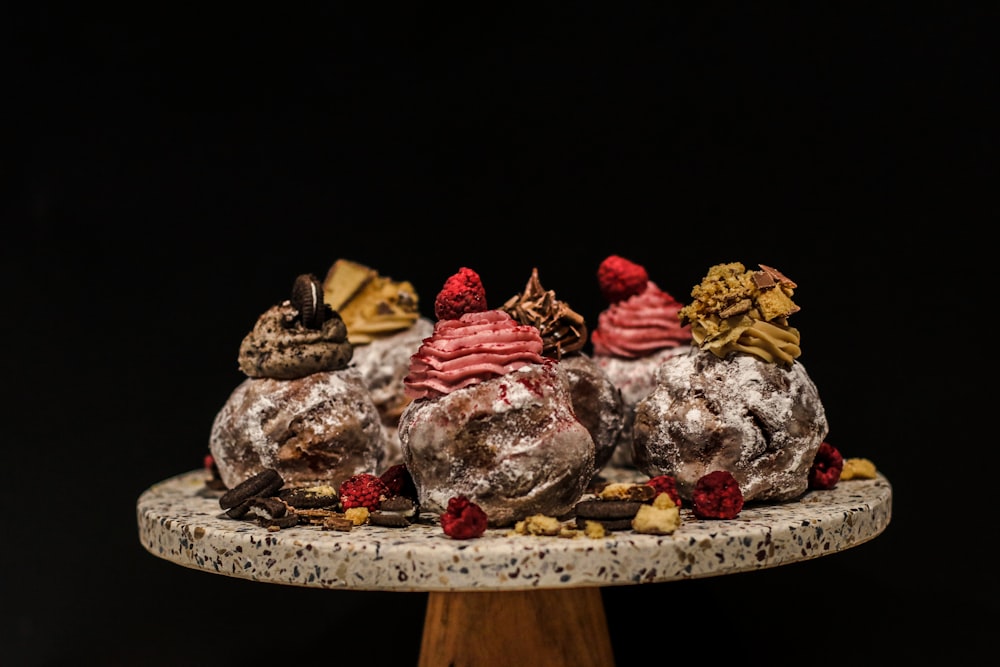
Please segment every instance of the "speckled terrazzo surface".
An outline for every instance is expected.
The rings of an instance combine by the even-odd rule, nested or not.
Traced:
[[[683,508],[681,525],[672,535],[656,536],[618,530],[601,539],[508,535],[508,529],[492,529],[479,539],[454,540],[446,536],[430,515],[423,515],[426,522],[399,529],[363,525],[348,532],[329,531],[317,526],[302,526],[271,532],[253,523],[228,519],[219,508],[217,496],[204,494],[205,471],[196,470],[156,483],[141,494],[136,505],[140,541],[151,554],[183,566],[233,577],[290,585],[336,589],[418,591],[499,590],[622,585],[699,578],[766,568],[828,555],[861,544],[878,536],[890,523],[892,491],[887,478],[841,481],[834,490],[811,491],[795,502],[773,505],[747,505],[735,520],[700,521]],[[604,476],[615,481],[628,481],[633,471],[617,468]]]

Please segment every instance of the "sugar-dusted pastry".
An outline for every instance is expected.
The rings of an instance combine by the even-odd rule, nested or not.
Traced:
[[[343,480],[357,473],[376,471],[384,454],[385,444],[379,414],[360,373],[349,365],[353,352],[343,320],[324,303],[321,285],[313,275],[299,275],[294,284],[291,298],[264,311],[240,345],[237,363],[247,378],[235,388],[213,420],[208,445],[221,480],[229,489],[266,469],[276,469],[288,487],[328,484],[336,488]]]
[[[575,414],[591,434],[595,445],[595,467],[598,472],[611,460],[624,424],[624,409],[621,393],[604,371],[584,350],[588,337],[588,329],[582,316],[556,297],[555,291],[542,288],[537,268],[534,268],[523,292],[508,299],[500,308],[522,324],[533,325],[539,329],[543,344],[542,355],[557,362],[570,381],[570,390]]]
[[[800,310],[792,300],[796,284],[775,269],[760,264],[760,270],[747,270],[742,263],[715,264],[691,293],[693,301],[679,312],[681,321],[691,326],[695,344],[694,352],[666,360],[658,369],[656,388],[636,405],[633,446],[635,466],[652,476],[666,474],[674,476],[680,496],[690,499],[699,478],[718,470],[729,472],[738,482],[744,501],[788,501],[807,492],[809,470],[828,431],[826,414],[817,389],[800,360],[799,332],[788,324],[788,316]]]
[[[518,323],[503,310],[488,309],[479,274],[465,266],[448,279],[435,301],[435,331],[412,357],[405,385],[412,400],[400,417],[399,432],[405,464],[413,479],[423,511],[445,513],[451,498],[462,497],[484,510],[491,526],[509,526],[535,513],[558,517],[571,511],[594,475],[595,444],[588,430],[575,416],[568,381],[556,362],[543,356],[543,343],[538,327]]]
[[[591,335],[593,359],[621,392],[624,415],[623,424],[611,462],[619,466],[632,466],[632,435],[635,405],[654,388],[656,370],[662,362],[672,357],[689,353],[692,336],[690,328],[682,323],[677,316],[683,305],[650,280],[645,267],[617,255],[610,255],[600,263],[597,274],[599,287],[609,306],[599,314],[597,326]]]
[[[324,301],[340,315],[347,329],[347,337],[353,348],[352,366],[359,371],[379,412],[386,437],[386,454],[381,463],[382,469],[403,462],[397,430],[399,418],[409,399],[404,392],[403,379],[408,371],[410,357],[433,331],[433,320],[420,315],[418,295],[410,281],[396,281],[360,263],[341,258],[335,261],[328,271],[323,282]]]

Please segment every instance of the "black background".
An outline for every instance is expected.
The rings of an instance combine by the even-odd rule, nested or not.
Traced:
[[[992,388],[997,92],[996,14],[967,6],[918,14],[908,6],[729,7],[691,12],[616,7],[456,11],[414,4],[369,15],[340,6],[295,14],[270,7],[133,13],[41,9],[6,17],[14,48],[5,85],[6,145],[2,160],[4,335],[8,371],[3,386],[6,515],[1,540],[3,665],[284,664],[368,653],[367,664],[416,664],[426,594],[301,589],[219,577],[174,565],[147,553],[138,540],[134,503],[145,487],[201,465],[212,417],[241,378],[235,363],[239,342],[263,310],[284,298],[298,273],[324,273],[341,256],[414,283],[427,316],[442,282],[463,265],[481,273],[491,306],[522,290],[531,271],[593,324],[602,306],[595,269],[612,252],[645,265],[653,281],[683,301],[712,263],[772,264],[796,281],[804,364],[820,389],[831,427],[828,439],[846,456],[870,457],[893,484],[893,522],[875,541],[815,561],[714,579],[603,589],[616,657],[621,666],[693,655],[754,664],[865,664],[882,658],[967,659],[988,649],[977,619],[996,605],[997,577],[989,545],[996,521]]]

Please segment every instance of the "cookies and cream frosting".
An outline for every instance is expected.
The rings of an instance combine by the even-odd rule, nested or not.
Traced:
[[[799,331],[788,325],[787,317],[800,309],[791,299],[797,285],[776,269],[761,264],[759,271],[748,270],[741,262],[713,265],[699,285],[693,288],[691,294],[693,301],[679,311],[680,321],[690,325],[694,341],[701,349],[708,350],[722,359],[732,354],[749,354],[767,362],[790,366],[801,353]]]
[[[591,336],[594,354],[624,358],[638,358],[650,355],[660,350],[690,345],[692,333],[677,317],[683,305],[650,280],[641,292],[612,304],[598,315],[598,324]]]
[[[292,298],[270,308],[259,317],[252,330],[244,337],[239,349],[238,361],[240,370],[249,377],[285,380],[301,378],[317,372],[341,370],[347,367],[354,351],[347,338],[347,327],[337,314],[325,306],[318,281],[311,275],[300,276],[293,287]]]

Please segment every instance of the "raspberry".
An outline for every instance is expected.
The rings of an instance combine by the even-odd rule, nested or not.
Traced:
[[[408,470],[404,464],[396,464],[385,470],[380,476],[381,481],[385,484],[388,496],[403,496],[414,500],[418,497],[414,482]]]
[[[692,510],[695,516],[700,519],[731,519],[736,517],[742,509],[744,500],[742,493],[734,477],[728,471],[718,470],[704,475],[696,482],[692,498]]]
[[[364,507],[371,511],[378,509],[380,503],[388,494],[388,490],[381,478],[369,473],[359,473],[343,481],[338,491],[342,510],[360,507]]]
[[[457,319],[464,313],[487,311],[485,291],[479,275],[471,269],[462,266],[459,271],[447,279],[442,289],[436,297],[434,306],[436,318],[440,320]]]
[[[600,290],[609,303],[613,304],[643,292],[647,285],[649,279],[646,269],[642,266],[616,255],[609,255],[599,266],[597,274]]]
[[[813,463],[808,473],[808,485],[810,489],[833,489],[839,481],[844,465],[843,457],[835,447],[824,441],[820,446]]]
[[[682,508],[682,501],[676,487],[676,481],[674,477],[667,475],[659,475],[647,480],[645,484],[651,486],[656,490],[657,494],[664,493],[668,494],[678,508]]]
[[[465,496],[457,496],[449,499],[447,510],[439,516],[442,528],[447,535],[455,539],[468,539],[482,536],[487,528],[488,519],[484,511],[477,505],[471,502]]]

